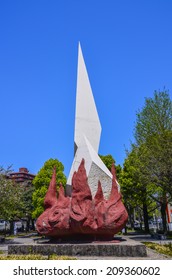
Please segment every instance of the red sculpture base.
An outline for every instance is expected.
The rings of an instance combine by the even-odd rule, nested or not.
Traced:
[[[64,189],[61,184],[57,199],[56,186],[56,170],[54,170],[50,184],[44,202],[45,211],[38,217],[36,224],[37,229],[40,234],[58,239],[59,238],[63,239],[88,240],[112,240],[115,234],[121,230],[126,224],[128,217],[127,212],[121,200],[121,195],[118,191],[116,180],[115,168],[113,164],[111,172],[113,176],[111,193],[108,201],[104,198],[101,184],[99,181],[97,192],[93,199],[87,181],[86,171],[84,165],[84,158],[79,167],[77,172],[74,173],[72,180],[72,197],[66,197],[64,193]]]

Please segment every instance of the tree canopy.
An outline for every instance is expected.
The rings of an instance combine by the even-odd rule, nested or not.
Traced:
[[[0,196],[1,200],[0,205],[0,218],[11,221],[23,217],[23,210],[22,212],[23,206],[23,202],[22,197],[23,191],[18,184],[14,183],[13,181],[8,178],[8,176],[11,171],[10,169],[5,170],[3,167],[0,167]]]
[[[33,218],[37,218],[44,210],[43,205],[44,200],[48,187],[49,186],[53,171],[53,168],[56,167],[56,175],[57,191],[61,182],[64,187],[66,184],[66,177],[63,172],[64,171],[64,167],[62,163],[56,159],[51,158],[45,162],[43,167],[40,170],[36,176],[33,181],[33,185],[35,189],[32,196],[34,209],[32,215]]]
[[[138,190],[145,190],[139,194],[141,200],[144,197],[148,207],[148,201],[150,198],[155,201],[160,205],[163,222],[164,232],[166,229],[166,214],[165,212],[167,203],[172,199],[172,102],[167,91],[163,91],[155,92],[153,98],[146,98],[144,106],[137,114],[135,129],[135,144],[132,145],[131,152],[129,153],[124,165],[123,176],[123,183],[125,177],[128,176],[124,190],[128,193],[131,191],[131,183],[136,194],[138,195]],[[125,168],[128,161],[129,161],[129,165],[130,171],[127,176]],[[131,160],[134,154],[134,161]],[[136,172],[132,173],[134,169]]]
[[[28,231],[30,227],[30,223],[32,223],[32,228],[34,228],[34,222],[32,218],[32,214],[34,207],[33,209],[33,204],[32,199],[33,193],[35,189],[31,180],[27,180],[20,184],[20,186],[22,189],[23,190],[21,200],[22,198],[23,204],[23,210],[22,208],[23,213],[23,217],[26,219],[27,223],[27,231]]]
[[[169,92],[166,90],[162,91],[155,91],[154,94],[153,98],[147,98],[145,99],[145,103],[143,108],[137,112],[136,117],[136,123],[134,136],[137,144],[145,143],[150,136],[155,135],[163,134],[166,131],[172,131],[172,102],[170,99]]]
[[[108,169],[111,171],[112,164],[115,164],[115,160],[112,155],[108,154],[109,155],[99,155],[99,156]],[[120,173],[122,169],[120,165],[115,165],[116,172],[117,176],[117,180],[119,178],[120,174]]]

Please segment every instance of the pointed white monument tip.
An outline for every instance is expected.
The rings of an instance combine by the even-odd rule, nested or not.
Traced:
[[[86,135],[87,139],[88,139],[95,150],[97,152],[98,152],[101,130],[101,126],[93,95],[88,75],[84,59],[81,48],[79,46],[78,62],[77,85],[76,101],[75,122],[75,133],[74,140],[77,146],[78,147],[82,141],[83,135]]]
[[[82,50],[80,40],[78,43],[78,57],[81,53],[82,56]]]

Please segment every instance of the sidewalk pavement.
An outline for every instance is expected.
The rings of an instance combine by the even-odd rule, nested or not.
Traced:
[[[86,257],[78,256],[76,257],[81,260],[87,260],[85,259],[92,260],[99,259],[99,260],[103,259],[110,260],[137,260],[148,260],[146,259],[155,260],[172,260],[172,257],[168,257],[162,254],[156,253],[156,252],[152,250],[147,248],[147,257],[126,257],[106,256],[96,256],[92,257],[90,256]],[[3,251],[5,255],[6,254],[8,253],[8,245],[11,244],[35,244],[38,239],[35,235],[27,235],[23,236],[18,236],[13,239],[10,240],[6,240],[4,244],[0,244],[0,251]],[[165,244],[172,243],[172,240],[156,240],[152,238],[149,234],[144,235],[140,234],[135,234],[124,236],[123,237],[125,240],[125,236],[128,240],[134,240],[140,242],[153,242],[161,244]]]

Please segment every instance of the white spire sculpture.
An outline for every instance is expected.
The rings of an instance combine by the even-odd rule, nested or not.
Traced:
[[[77,85],[76,101],[75,124],[75,132],[74,137],[75,147],[74,158],[73,162],[67,182],[66,191],[67,195],[71,195],[72,188],[71,188],[73,172],[77,171],[83,157],[85,161],[85,166],[88,179],[88,183],[90,187],[93,197],[97,191],[98,181],[100,180],[105,197],[108,197],[110,193],[112,182],[112,175],[111,173],[104,164],[98,155],[98,151],[100,139],[101,131],[101,126],[95,103],[86,68],[80,44],[79,43],[78,54],[78,62]]]
[[[98,152],[99,145],[101,132],[101,126],[98,115],[91,88],[86,68],[83,57],[81,48],[79,43],[78,58],[78,62],[77,85],[76,104],[75,127],[75,132],[74,141],[78,148],[79,145],[82,140],[84,134],[96,152]]]

